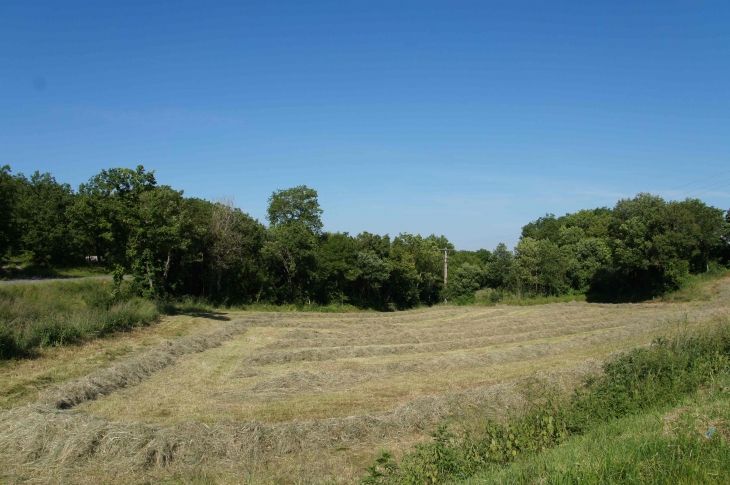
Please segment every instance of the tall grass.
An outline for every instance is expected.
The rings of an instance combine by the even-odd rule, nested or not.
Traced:
[[[215,303],[204,297],[187,296],[176,300],[165,301],[161,307],[163,312],[168,314],[214,312],[222,310],[231,311],[274,312],[288,313],[292,312],[335,313],[373,312],[377,310],[361,308],[347,304],[334,303],[323,305],[315,303],[309,304],[288,304],[254,303],[245,304],[229,303],[225,301]]]
[[[688,398],[676,407],[659,408],[654,412],[631,416],[593,427],[585,435],[573,438],[559,447],[518,460],[508,466],[491,465],[470,479],[453,481],[448,483],[509,485],[541,483],[594,485],[620,483],[707,484],[726,483],[730,482],[730,441],[727,434],[727,424],[730,420],[730,394],[721,391],[729,382],[725,380],[712,387],[714,392]]]
[[[724,268],[720,266],[710,266],[708,271],[700,274],[687,276],[682,282],[678,290],[663,295],[662,300],[667,301],[679,302],[696,301],[707,301],[712,300],[715,296],[712,285],[707,284],[716,280],[730,276],[730,269]]]
[[[719,376],[725,377],[730,367],[730,327],[722,326],[714,331],[680,336],[672,339],[659,338],[648,348],[638,348],[605,362],[603,375],[590,378],[568,399],[549,395],[537,401],[533,408],[524,414],[511,417],[505,422],[487,421],[476,427],[468,427],[460,432],[452,432],[444,424],[434,434],[431,442],[417,447],[397,462],[385,451],[369,468],[363,483],[384,485],[395,484],[439,483],[449,479],[466,478],[486,468],[506,465],[520,457],[535,455],[566,441],[571,436],[583,435],[599,425],[632,415],[637,415],[662,405],[674,404],[703,385]]]
[[[134,297],[122,284],[121,291],[115,292],[112,282],[87,280],[74,282],[51,282],[29,285],[25,284],[7,285],[0,287],[0,359],[26,356],[45,347],[79,342],[114,332],[152,323],[160,315],[155,302]]]
[[[476,291],[473,296],[467,296],[458,298],[452,303],[466,305],[476,304],[482,306],[491,306],[499,304],[514,306],[527,306],[569,302],[576,301],[586,301],[586,295],[581,293],[576,293],[554,296],[520,296],[516,294],[489,288]]]

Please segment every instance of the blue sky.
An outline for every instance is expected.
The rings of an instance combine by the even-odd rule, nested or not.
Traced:
[[[327,231],[444,234],[461,249],[493,248],[500,240],[514,245],[522,225],[548,212],[559,214],[599,206],[613,206],[617,200],[646,190],[670,198],[698,197],[717,207],[730,208],[730,2],[260,2],[27,2],[0,0],[0,164],[9,164],[14,172],[48,171],[75,187],[103,168],[141,165],[156,171],[158,182],[203,198],[233,196],[240,208],[263,221],[268,196],[275,190],[305,184],[318,190]]]

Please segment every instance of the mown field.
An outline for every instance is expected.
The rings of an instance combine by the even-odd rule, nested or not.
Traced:
[[[0,363],[0,476],[7,482],[40,481],[48,483],[160,483],[349,483],[357,481],[382,447],[398,452],[428,440],[437,423],[446,419],[497,418],[529,406],[531,394],[548,387],[568,394],[586,375],[598,372],[603,359],[617,351],[649,344],[655,337],[712,325],[730,315],[730,278],[707,283],[700,300],[611,305],[574,302],[532,306],[438,307],[403,312],[330,314],[242,312],[196,312],[164,318],[158,324],[73,346],[42,349],[35,357]]]

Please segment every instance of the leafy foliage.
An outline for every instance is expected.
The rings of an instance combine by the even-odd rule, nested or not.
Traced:
[[[185,197],[182,192],[160,184],[144,167],[105,169],[75,190],[58,182],[49,174],[13,175],[7,166],[0,168],[0,254],[5,260],[46,269],[96,264],[111,271],[118,267],[133,275],[137,295],[161,299],[191,296],[215,302],[310,305],[346,304],[385,310],[448,302],[473,304],[478,290],[490,289],[487,304],[524,299],[553,298],[585,294],[589,300],[618,301],[646,299],[676,290],[690,277],[730,262],[730,246],[720,238],[730,236],[730,215],[694,199],[667,202],[649,193],[619,201],[613,209],[602,208],[556,217],[549,213],[524,226],[521,239],[512,252],[502,243],[493,250],[457,251],[445,236],[351,234],[324,232],[317,191],[304,185],[273,192],[267,209],[268,228],[236,207],[232,199],[206,200]],[[448,284],[444,286],[442,248],[451,249]]]

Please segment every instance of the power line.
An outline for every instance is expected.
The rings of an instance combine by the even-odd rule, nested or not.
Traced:
[[[730,187],[730,183],[719,187],[716,187],[714,188],[696,195],[697,196],[707,193],[717,190],[727,187]]]
[[[711,186],[727,182],[730,182],[730,179],[726,179],[701,187],[694,189],[690,191],[679,194],[680,196],[689,194],[705,188],[711,187]]]
[[[711,179],[718,176],[730,173],[730,171],[726,171],[709,177],[692,182],[667,190],[666,192],[674,190],[681,188]]]

